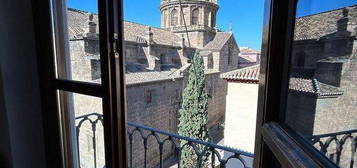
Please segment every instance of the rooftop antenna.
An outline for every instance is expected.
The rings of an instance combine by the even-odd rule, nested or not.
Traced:
[[[188,44],[191,49],[191,46],[188,32],[188,28],[187,27],[185,18],[182,6],[182,4],[181,0],[179,0],[180,9],[183,20],[186,33]]]

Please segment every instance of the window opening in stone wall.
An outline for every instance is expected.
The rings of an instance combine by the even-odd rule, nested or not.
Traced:
[[[175,9],[171,11],[171,26],[176,26],[178,23],[178,11]]]
[[[199,23],[199,9],[197,8],[193,10],[192,13],[192,25],[198,25]]]
[[[146,104],[151,104],[153,101],[153,90],[147,90],[146,93]]]

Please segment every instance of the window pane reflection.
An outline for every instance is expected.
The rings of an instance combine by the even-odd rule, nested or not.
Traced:
[[[353,165],[354,154],[356,150],[357,120],[357,43],[356,35],[357,29],[357,3],[354,1],[349,1],[327,2],[320,0],[313,0],[311,1],[299,1],[297,9],[297,15],[295,24],[294,37],[291,61],[288,101],[285,122],[308,140],[319,150],[330,159],[341,167],[352,167],[357,165]],[[323,6],[315,4],[322,4],[327,3]]]

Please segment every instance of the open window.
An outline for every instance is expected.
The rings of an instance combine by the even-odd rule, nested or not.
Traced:
[[[124,98],[124,90],[123,81],[120,77],[125,69],[119,57],[123,57],[121,12],[122,6],[120,1],[85,1],[93,7],[90,12],[77,9],[82,4],[71,1],[64,1],[48,0],[46,1],[34,1],[33,5],[44,10],[35,10],[34,15],[36,19],[36,39],[38,44],[39,68],[41,76],[41,87],[43,110],[47,112],[43,117],[46,122],[45,130],[47,149],[47,167],[126,167],[126,139],[125,106],[120,105],[119,100]]]
[[[197,165],[203,166],[198,162],[204,159],[206,166],[217,167],[233,166],[262,168],[272,167],[355,167],[356,146],[356,82],[356,3],[352,1],[342,4],[330,2],[330,8],[320,9],[321,0],[306,1],[300,0],[266,0],[263,33],[262,57],[256,53],[256,62],[261,61],[261,65],[255,65],[236,71],[239,66],[236,56],[239,50],[237,44],[229,45],[229,40],[235,40],[231,32],[217,32],[204,26],[181,27],[185,19],[191,19],[192,26],[199,23],[199,10],[192,11],[192,16],[184,14],[191,13],[192,3],[212,9],[211,13],[200,16],[209,21],[211,26],[215,26],[218,6],[216,1],[187,1],[181,7],[185,10],[179,10],[177,1],[161,1],[162,27],[176,26],[170,30],[124,21],[122,15],[123,1],[97,1],[85,2],[96,4],[97,9],[89,12],[76,9],[67,2],[51,0],[43,1],[35,0],[33,5],[45,10],[36,10],[37,21],[35,25],[38,44],[42,99],[45,121],[46,149],[48,167],[106,167],[110,168],[143,167],[159,167],[180,166],[182,151],[185,146],[196,152],[191,155]],[[207,108],[207,128],[203,132],[212,134],[210,141],[204,141],[187,136],[179,135],[180,109],[184,104],[188,105],[195,100],[188,98],[198,92],[183,91],[187,85],[183,82],[193,76],[187,76],[193,63],[195,50],[194,45],[205,45],[206,69],[203,61],[195,65],[203,70],[192,69],[190,73],[205,76],[208,82],[198,89],[209,94],[201,96],[212,106]],[[237,129],[237,123],[245,123],[238,126],[250,133],[248,138],[242,133],[227,132],[233,135],[230,139],[226,136],[225,143],[230,142],[236,145],[245,146],[248,152],[220,145],[223,135],[228,128]],[[256,105],[258,95],[258,113],[247,113],[246,118],[236,118],[236,107],[248,109],[245,102],[250,97]],[[225,92],[230,89],[226,81],[239,85],[240,97],[233,94],[238,90],[233,89],[229,95]],[[223,114],[226,104],[220,103],[226,99],[232,102],[231,115]],[[190,42],[188,31],[192,31],[194,35],[205,34],[211,38],[197,38]],[[124,51],[124,45],[131,46],[130,50]],[[247,122],[247,118],[257,121],[256,126],[254,122]],[[214,43],[205,43],[205,39],[211,39]],[[249,110],[256,111],[255,106],[250,106]],[[249,140],[245,145],[239,139]],[[248,51],[245,59],[251,59]],[[197,118],[185,117],[189,121]],[[125,56],[131,60],[125,63]],[[183,20],[179,25],[178,17]],[[294,69],[294,63],[300,67]],[[228,63],[230,67],[222,67]],[[192,121],[189,126],[197,123]]]

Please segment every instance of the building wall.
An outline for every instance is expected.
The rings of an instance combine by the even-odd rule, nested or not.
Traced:
[[[316,95],[301,93],[296,92],[292,92],[288,94],[287,101],[287,108],[285,118],[285,122],[291,127],[295,130],[303,135],[310,136],[312,135],[314,128],[316,117],[316,109],[317,99]]]
[[[357,79],[357,59],[353,59],[344,64],[346,65],[342,71],[341,78],[340,87],[344,92],[340,97],[333,99],[319,99],[316,111],[318,112],[316,118],[316,123],[320,123],[315,126],[314,134],[321,134],[356,129],[357,125],[357,85],[356,87]]]
[[[71,79],[83,81],[89,81],[93,80],[92,77],[92,72],[91,61],[91,57],[88,56],[87,52],[85,52],[85,45],[84,40],[78,40],[74,41],[70,41],[69,43],[70,55],[70,62],[66,62],[70,65],[70,69]]]
[[[228,82],[228,87],[226,105],[226,116],[224,134],[224,145],[228,146],[242,150],[254,153],[255,132],[256,122],[257,109],[258,93],[258,84],[248,84],[244,83]]]

